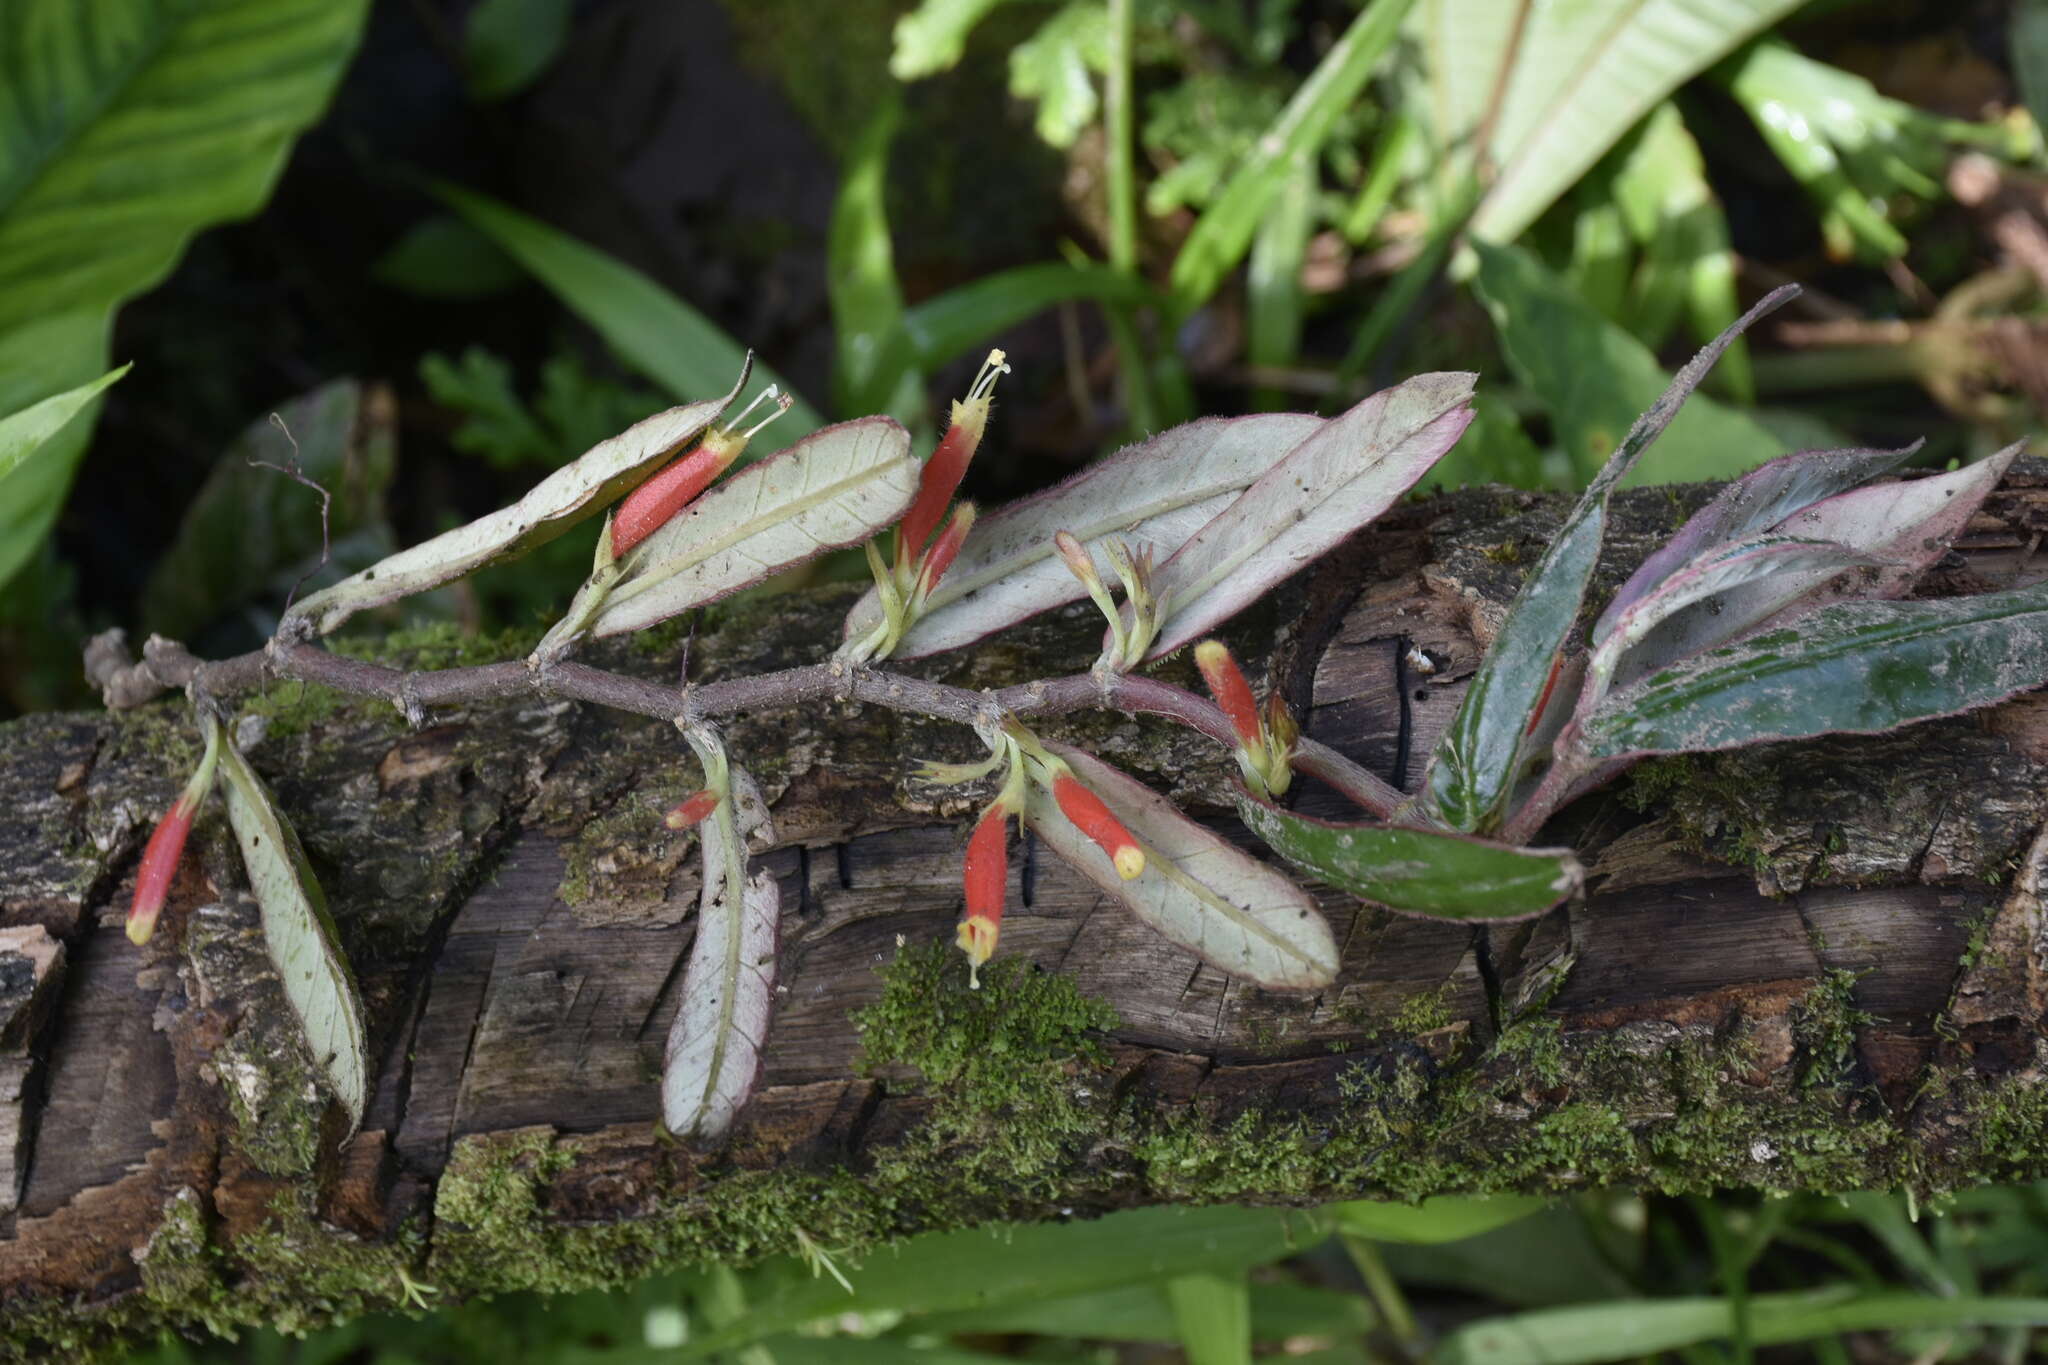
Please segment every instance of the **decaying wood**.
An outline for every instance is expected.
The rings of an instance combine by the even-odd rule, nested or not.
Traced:
[[[1017,860],[1001,953],[1113,1009],[1116,1023],[1083,1036],[994,1021],[1013,1071],[1058,1081],[991,1107],[972,1076],[921,1077],[902,1039],[862,1035],[852,1016],[883,997],[892,962],[939,1013],[1010,1008],[1030,992],[970,994],[946,943],[959,908],[960,818],[982,793],[920,784],[908,760],[976,756],[961,728],[844,704],[739,717],[726,736],[771,798],[782,843],[763,861],[783,882],[783,985],[760,1092],[729,1149],[697,1153],[659,1139],[657,1070],[694,924],[696,860],[659,818],[696,776],[672,728],[561,701],[528,699],[437,712],[414,731],[391,709],[278,684],[251,706],[244,737],[315,859],[366,995],[377,1081],[363,1131],[344,1145],[298,1048],[217,806],[203,816],[156,942],[136,949],[120,931],[140,846],[197,752],[176,702],[121,715],[41,715],[0,727],[0,1288],[16,1352],[161,1323],[188,1328],[266,1317],[294,1323],[401,1300],[411,1279],[448,1293],[592,1283],[676,1261],[788,1251],[805,1235],[871,1240],[963,1220],[1198,1198],[1283,1200],[1622,1181],[1665,1187],[1946,1185],[2048,1173],[2047,705],[2040,696],[1892,736],[1785,746],[1660,765],[1558,821],[1593,872],[1590,898],[1533,924],[1488,932],[1393,916],[1319,888],[1345,957],[1338,985],[1312,998],[1245,989],[1156,938],[1048,856]],[[1564,514],[1559,500],[1483,488],[1399,510],[1237,626],[1233,641],[1309,714],[1308,732],[1410,788],[1516,585]],[[849,597],[822,591],[725,613],[697,635],[690,669],[705,680],[816,660]],[[2041,576],[2034,552],[2048,519],[2048,466],[2023,462],[1926,589],[1977,592]],[[1210,742],[1157,722],[1087,713],[1047,726],[1213,814],[1229,759]],[[920,671],[962,686],[993,687],[1087,667],[1100,627],[1077,608]],[[1705,495],[1695,488],[1626,494],[1598,590],[1607,591]],[[672,679],[679,645],[621,648],[607,662]],[[1339,815],[1336,798],[1310,790],[1301,809]]]

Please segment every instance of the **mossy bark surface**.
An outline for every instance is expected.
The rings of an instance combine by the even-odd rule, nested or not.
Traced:
[[[657,1070],[695,922],[693,843],[659,818],[697,779],[685,745],[665,726],[544,698],[439,712],[414,732],[391,710],[285,683],[251,702],[251,757],[298,828],[326,888],[369,1009],[375,1089],[363,1130],[345,1143],[290,1023],[222,817],[208,808],[155,942],[136,949],[120,930],[141,845],[198,752],[178,702],[120,715],[36,716],[0,728],[0,1052],[19,1188],[0,1190],[0,1352],[82,1349],[160,1326],[203,1332],[255,1321],[297,1327],[423,1295],[586,1288],[669,1267],[827,1246],[855,1252],[925,1229],[1173,1201],[1275,1201],[1626,1184],[1672,1190],[1947,1187],[2048,1174],[2048,928],[2039,899],[2048,798],[2048,709],[2038,696],[1898,734],[1662,762],[1567,812],[1555,827],[1592,869],[1591,895],[1533,924],[1489,931],[1399,917],[1315,887],[1344,952],[1339,982],[1317,996],[1273,995],[1224,977],[1152,935],[1047,854],[1015,858],[1001,958],[974,992],[952,939],[965,815],[987,793],[919,783],[912,760],[979,756],[963,729],[844,704],[739,717],[726,736],[774,804],[780,843],[763,861],[783,882],[782,987],[761,1089],[726,1147],[698,1152],[657,1135]],[[1306,714],[1309,733],[1410,786],[1534,552],[1562,512],[1558,500],[1483,488],[1404,508],[1232,626],[1230,641]],[[823,590],[725,609],[698,624],[690,670],[701,681],[816,661],[850,596]],[[1205,739],[1154,721],[1087,713],[1047,727],[1217,817],[1231,760]],[[2020,468],[1925,590],[1979,591],[2023,576],[2048,510],[2048,467]],[[1076,672],[1094,657],[1100,624],[1072,609],[916,670],[975,688]],[[1711,490],[1655,488],[1621,498],[1602,593]],[[672,679],[683,641],[669,630],[600,660]],[[375,646],[394,660],[461,662],[476,648],[429,632]],[[1307,791],[1301,809],[1335,816],[1336,798]]]

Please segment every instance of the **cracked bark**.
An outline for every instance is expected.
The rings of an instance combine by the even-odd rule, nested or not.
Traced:
[[[216,804],[203,816],[156,942],[135,949],[120,928],[142,842],[197,751],[175,702],[121,715],[42,715],[0,726],[0,1284],[11,1350],[148,1325],[205,1322],[170,1275],[172,1233],[201,1242],[206,1284],[315,1297],[309,1319],[400,1297],[397,1274],[337,1293],[288,1282],[324,1246],[438,1274],[447,1292],[522,1284],[516,1266],[495,1281],[438,1249],[469,1230],[446,1192],[448,1170],[495,1149],[549,1154],[521,1168],[538,1229],[607,1227],[714,1206],[735,1171],[870,1172],[943,1100],[903,1067],[866,1075],[851,1012],[877,999],[898,945],[948,940],[957,914],[961,820],[977,795],[915,782],[906,758],[978,756],[964,728],[844,704],[737,717],[725,728],[773,804],[781,843],[762,860],[783,881],[783,993],[768,1043],[765,1082],[727,1153],[691,1153],[656,1141],[656,1072],[693,926],[694,842],[662,828],[660,813],[695,785],[685,748],[666,725],[542,698],[444,710],[410,732],[391,708],[278,684],[258,701],[270,728],[250,752],[314,857],[367,998],[376,1082],[363,1132],[343,1146],[317,1106]],[[1243,989],[1155,938],[1045,852],[1018,863],[1002,953],[1043,965],[1116,1010],[1093,1108],[1106,1137],[1070,1144],[1052,1186],[902,1202],[883,1229],[1198,1197],[1288,1200],[1487,1185],[1485,1150],[1511,1149],[1514,1184],[1561,1189],[1596,1177],[1662,1185],[1954,1184],[2048,1173],[2044,995],[2048,700],[2039,695],[1888,737],[1772,747],[1682,763],[1579,804],[1555,826],[1592,869],[1590,898],[1533,924],[1488,932],[1388,915],[1319,889],[1345,955],[1338,986],[1313,998]],[[1308,733],[1410,788],[1521,575],[1564,512],[1560,500],[1483,488],[1403,509],[1238,623],[1231,643],[1310,710]],[[1242,1143],[1247,1123],[1293,1134],[1339,1132],[1359,1105],[1361,1077],[1413,1077],[1402,1101],[1425,1111],[1457,1088],[1478,1107],[1395,1164],[1386,1144],[1313,1174],[1192,1177],[1147,1162],[1137,1131]],[[828,591],[729,612],[695,639],[692,675],[710,681],[817,659],[848,599]],[[1044,725],[1210,813],[1230,760],[1209,741],[1153,720],[1086,712]],[[2024,461],[1923,591],[1979,591],[2025,580],[2048,515],[2048,465]],[[1075,609],[913,672],[989,688],[1087,667],[1100,630]],[[1600,597],[1710,489],[1625,494],[1595,592]],[[1557,1137],[1592,1096],[1595,1057],[1612,1161]],[[1706,1104],[1752,1116],[1711,1151],[1672,1138]],[[643,643],[603,661],[669,679],[680,648]],[[292,1208],[297,1262],[248,1252]],[[1556,1055],[1524,1048],[1532,1020],[1555,1033]],[[1713,1083],[1674,1077],[1690,1057],[1710,1058]],[[1300,808],[1336,816],[1342,803],[1310,789]],[[778,1249],[757,1237],[697,1253]]]

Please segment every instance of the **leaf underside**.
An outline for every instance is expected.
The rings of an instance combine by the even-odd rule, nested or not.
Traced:
[[[366,1105],[368,1066],[361,1000],[322,893],[299,841],[264,784],[231,744],[223,744],[220,765],[225,803],[260,910],[266,946],[315,1063],[348,1116],[351,1133],[360,1125]]]
[[[1107,894],[1168,940],[1192,952],[1217,969],[1272,990],[1316,990],[1333,982],[1338,968],[1338,948],[1314,898],[1281,873],[1255,859],[1181,813],[1170,801],[1084,751],[1050,742],[1045,747],[1067,761],[1081,781],[1101,797],[1146,851],[1147,867],[1135,880],[1122,880],[1106,853],[1068,820],[1049,795],[1034,787],[1026,805],[1025,820],[1046,844]]]

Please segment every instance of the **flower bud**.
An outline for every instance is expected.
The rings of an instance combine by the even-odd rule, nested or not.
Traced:
[[[969,840],[964,865],[965,917],[957,929],[957,943],[969,959],[972,985],[978,989],[978,968],[992,957],[998,942],[1007,889],[1007,806],[999,799],[983,812]]]
[[[1219,640],[1209,639],[1200,643],[1194,652],[1197,666],[1213,698],[1229,719],[1242,747],[1250,749],[1264,748],[1265,741],[1257,704],[1246,679],[1227,647]]]
[[[958,505],[926,556],[920,569],[917,590],[920,601],[932,592],[955,559],[975,519],[976,509],[971,502]]]
[[[157,825],[146,846],[138,872],[135,894],[126,923],[127,937],[138,946],[148,943],[174,877],[199,804],[181,795]]]
[[[693,827],[711,814],[716,809],[719,794],[707,788],[694,793],[670,811],[665,818],[665,824],[670,829],[679,831]]]
[[[1061,772],[1055,776],[1052,787],[1055,800],[1066,817],[1109,855],[1120,877],[1128,881],[1135,878],[1145,869],[1145,853],[1130,832],[1112,813],[1097,795],[1069,773]]]

